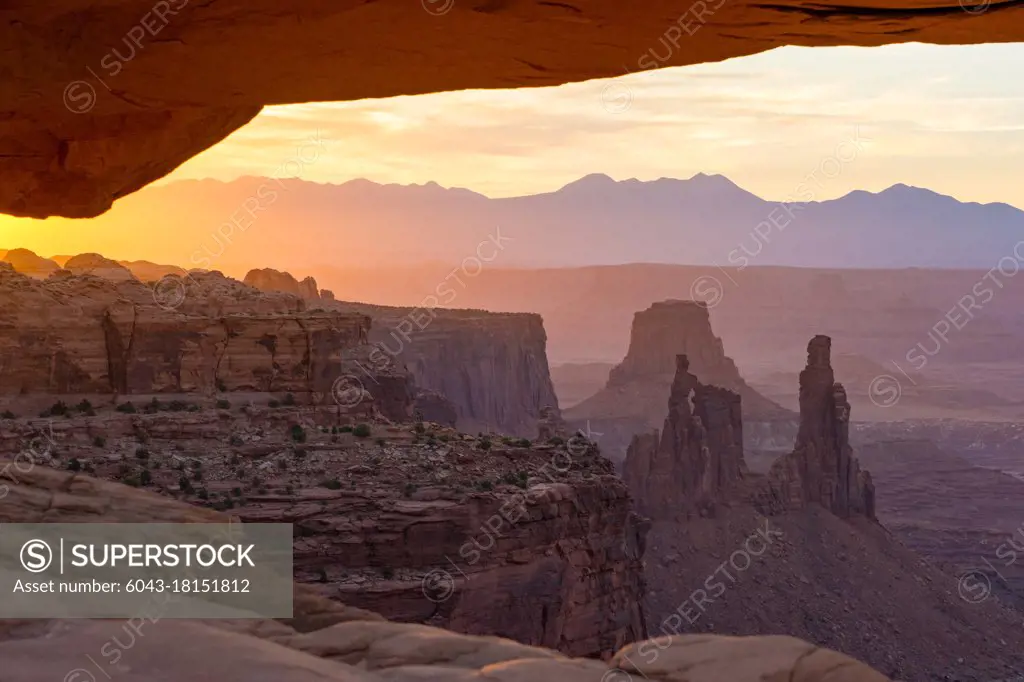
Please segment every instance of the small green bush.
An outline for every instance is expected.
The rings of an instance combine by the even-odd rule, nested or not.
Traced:
[[[365,438],[371,436],[371,429],[369,425],[365,423],[360,423],[353,428],[352,432],[355,437],[361,438]]]
[[[137,410],[132,402],[125,402],[118,405],[115,409],[119,412],[130,414],[136,414]]]
[[[98,435],[94,437],[92,442],[94,446],[100,448],[104,448],[106,444],[106,439]]]
[[[320,486],[332,490],[339,490],[342,486],[341,482],[337,479],[329,479],[321,482]]]
[[[231,405],[229,401],[224,399],[218,399],[216,402],[217,409],[230,409]]]

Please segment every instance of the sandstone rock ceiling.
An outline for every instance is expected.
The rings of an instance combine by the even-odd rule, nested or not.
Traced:
[[[92,217],[106,211],[117,198],[140,189],[248,122],[264,105],[384,97],[460,89],[544,86],[623,75],[655,64],[648,50],[672,54],[657,66],[680,66],[752,54],[780,46],[875,45],[912,41],[951,44],[1024,40],[1024,7],[1019,0],[861,0],[852,4],[745,0],[99,0],[0,0],[0,212],[24,216]]]

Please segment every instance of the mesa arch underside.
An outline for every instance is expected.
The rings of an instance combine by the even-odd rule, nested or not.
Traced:
[[[264,105],[374,98],[473,88],[516,88],[615,77],[649,68],[686,65],[752,54],[780,46],[878,45],[899,42],[958,44],[1024,41],[1023,1],[940,0],[862,0],[854,4],[737,0],[545,0],[102,0],[10,0],[0,8],[0,213],[33,217],[91,217],[108,210],[114,200],[144,187],[248,122]]]

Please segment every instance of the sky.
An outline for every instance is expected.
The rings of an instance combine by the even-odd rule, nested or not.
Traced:
[[[616,179],[686,178],[700,172],[721,174],[766,199],[784,199],[812,173],[830,168],[828,160],[842,155],[841,170],[822,186],[816,200],[838,197],[857,188],[876,192],[897,183],[926,187],[965,201],[1024,203],[1024,81],[1016,77],[1024,60],[1024,44],[941,46],[904,44],[873,48],[785,48],[719,63],[659,70],[551,88],[466,91],[376,100],[269,107],[247,126],[180,167],[160,183],[192,178],[232,179],[246,175],[299,178],[316,182],[339,183],[361,177],[380,182],[408,184],[435,181],[442,185],[466,187],[493,197],[552,191],[589,173],[604,173]],[[44,222],[0,216],[0,248],[27,247],[45,255],[96,250],[115,257],[129,245],[108,243],[102,230],[85,232],[88,222],[51,219]],[[856,159],[846,161],[854,142]]]

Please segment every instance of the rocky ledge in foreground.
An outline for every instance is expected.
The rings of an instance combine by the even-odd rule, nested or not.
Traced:
[[[609,660],[580,659],[496,637],[469,636],[426,626],[389,622],[374,613],[324,599],[307,586],[295,586],[295,614],[291,620],[203,621],[138,619],[134,630],[122,621],[75,620],[0,621],[0,651],[5,677],[13,682],[48,682],[54,679],[79,680],[102,674],[127,682],[148,682],[154,679],[245,679],[260,682],[456,682],[560,680],[567,682],[627,682],[631,680],[713,682],[759,682],[784,679],[805,682],[885,682],[888,678],[846,656],[788,637],[741,637],[681,636],[638,642],[621,649]],[[228,515],[85,475],[35,466],[19,473],[17,481],[5,476],[8,494],[0,504],[0,522],[227,522]],[[15,461],[0,461],[0,471],[12,472]]]
[[[327,597],[375,611],[395,620],[435,625],[470,634],[499,635],[577,655],[606,656],[645,635],[640,605],[644,588],[642,562],[644,526],[632,511],[627,489],[595,447],[585,441],[533,443],[524,439],[470,436],[430,423],[394,424],[365,415],[339,415],[339,410],[284,404],[238,404],[222,400],[217,404],[175,406],[159,401],[56,409],[53,418],[0,420],[0,450],[36,466],[90,473],[197,505],[231,512],[247,522],[291,522],[295,528],[295,578]]]

